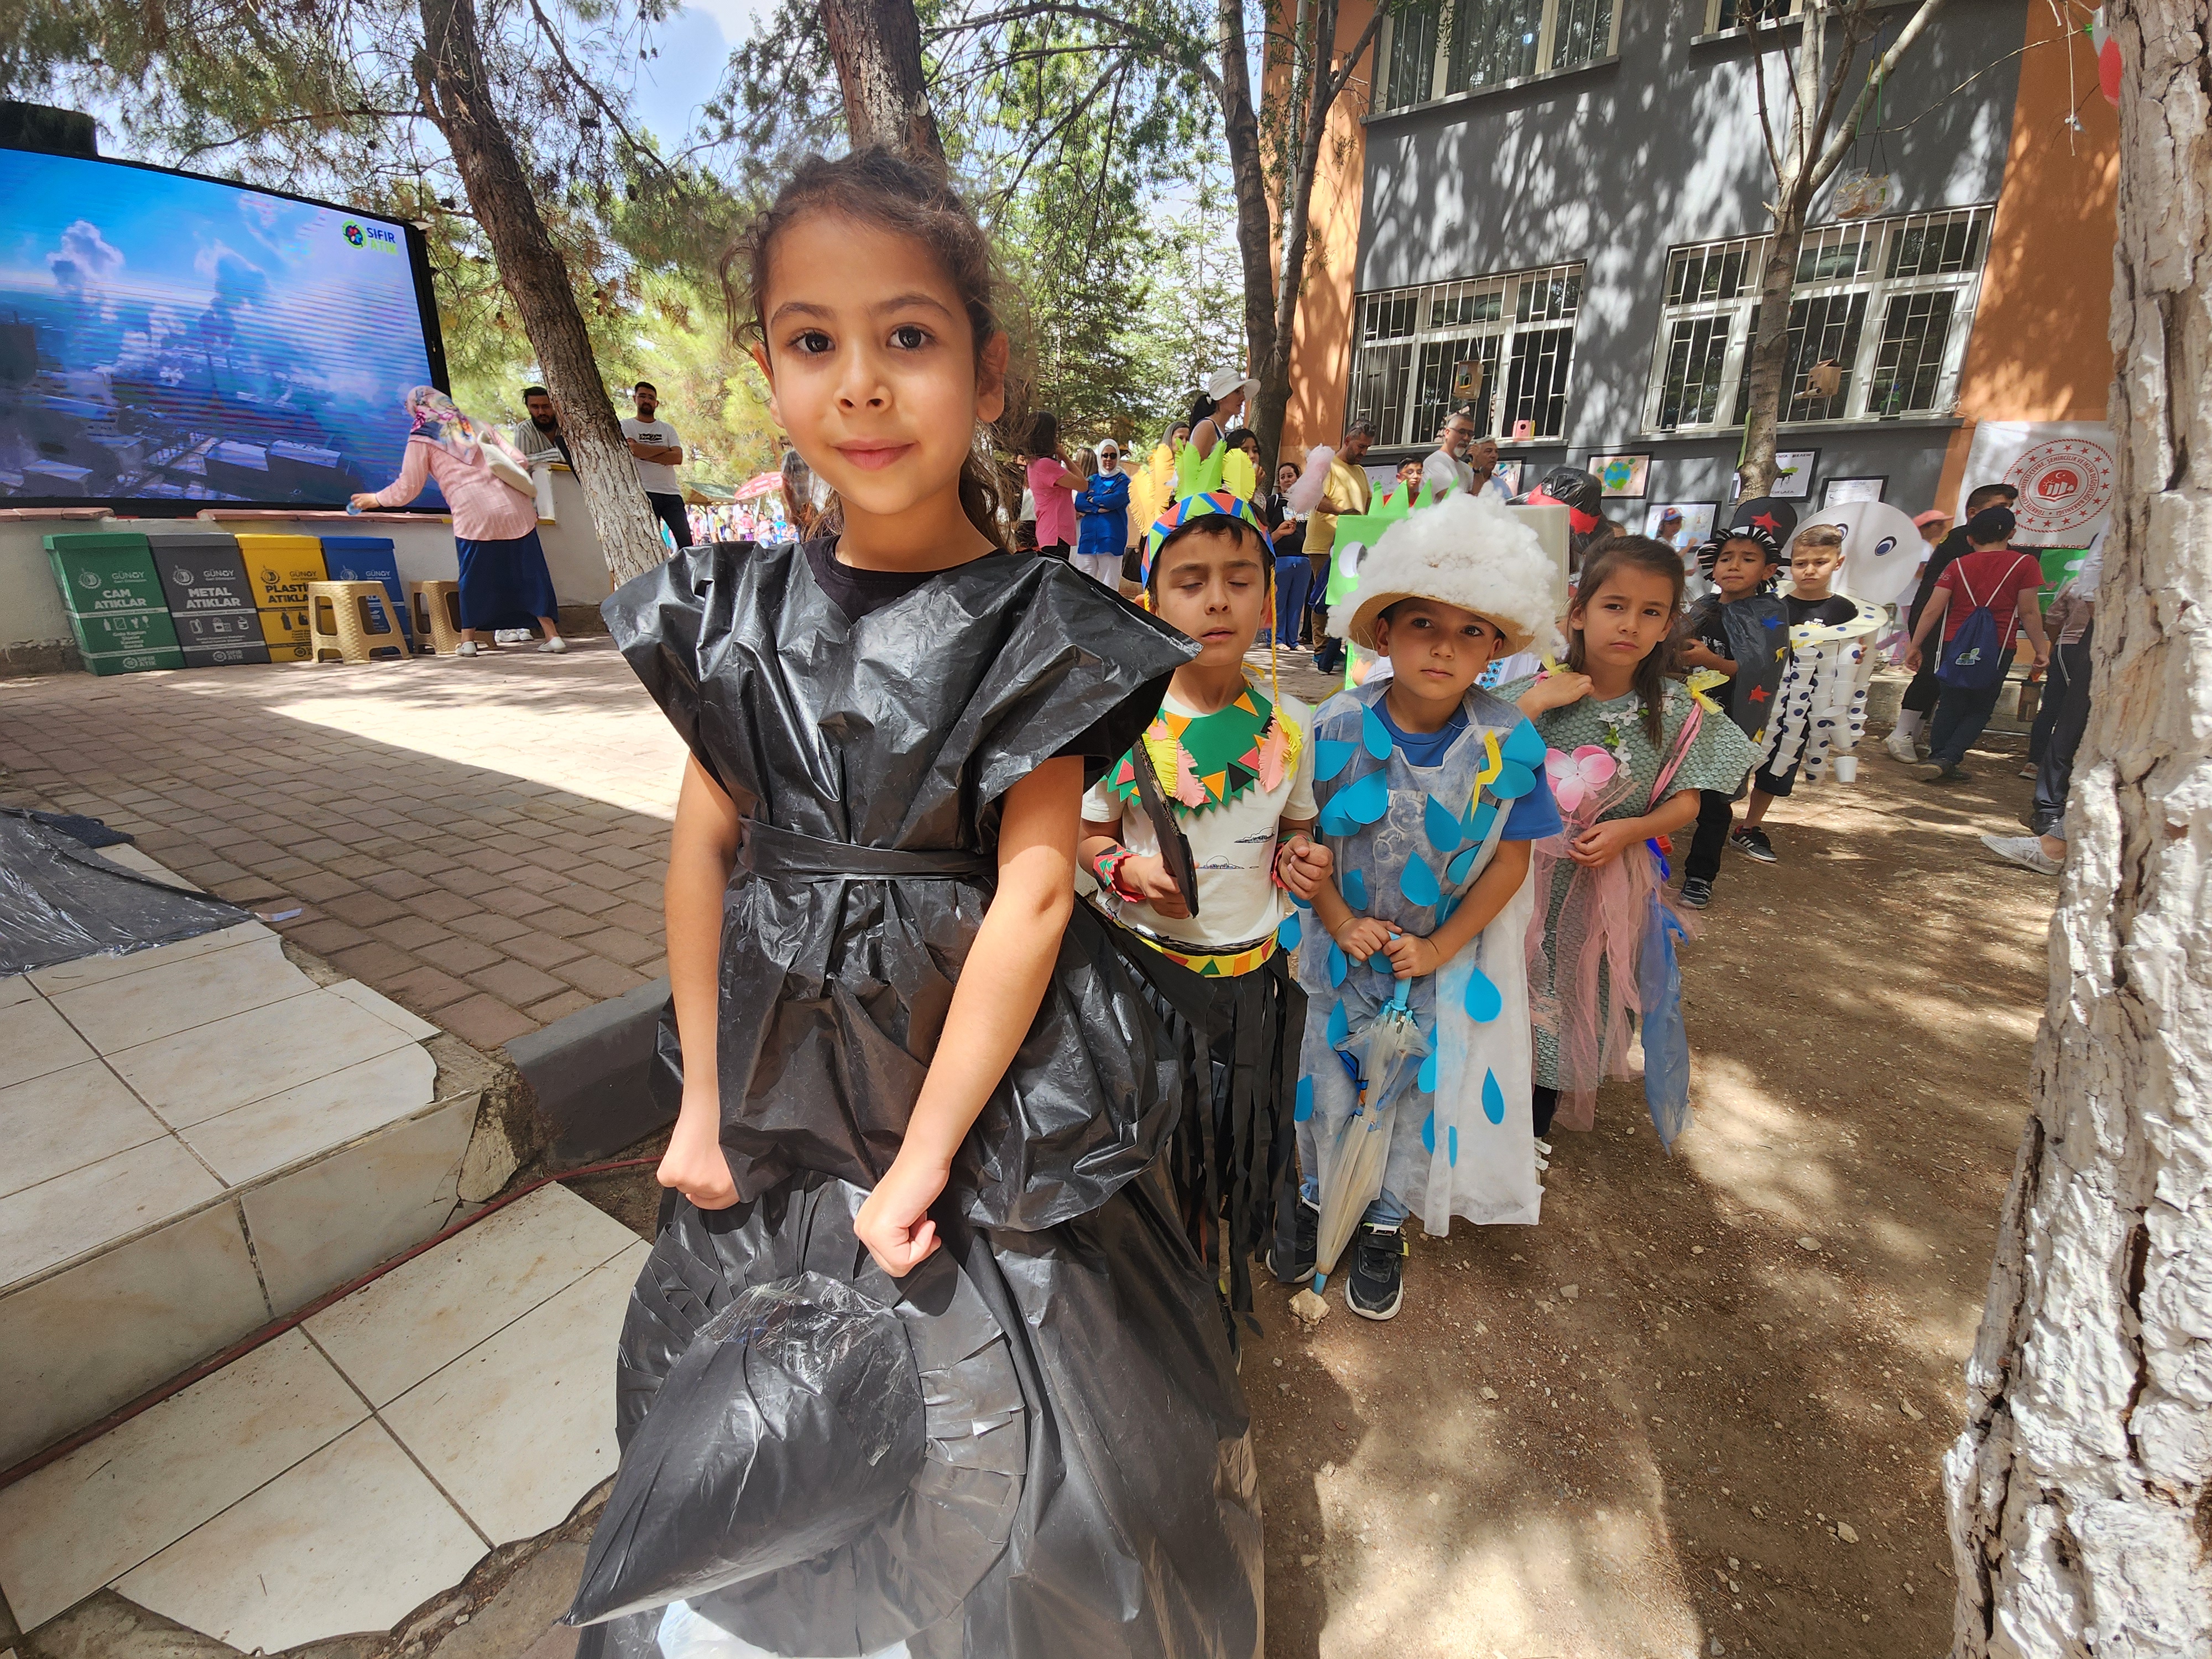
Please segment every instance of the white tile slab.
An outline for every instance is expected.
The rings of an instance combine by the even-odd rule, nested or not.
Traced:
[[[410,1040],[394,1027],[326,989],[318,989],[114,1053],[108,1059],[119,1075],[170,1124],[181,1128],[404,1045]]]
[[[270,1299],[279,1315],[289,1311],[426,1238],[447,1224],[458,1205],[458,1172],[474,1126],[478,1101],[471,1095],[246,1192],[240,1199]]]
[[[34,997],[37,993],[27,974],[15,974],[0,977],[0,1008],[7,1007]]]
[[[284,957],[280,940],[272,935],[222,950],[199,953],[151,965],[137,973],[48,994],[54,1006],[99,1052],[108,1054],[313,991],[314,984]]]
[[[0,1088],[46,1075],[94,1057],[93,1050],[54,1009],[42,1000],[33,998],[0,1008]]]
[[[96,1060],[0,1090],[0,1197],[167,1134],[167,1129],[103,1064]]]
[[[311,1319],[306,1327],[338,1368],[378,1407],[383,1406],[594,1269],[641,1241],[630,1230],[564,1188],[551,1185],[524,1197]]]
[[[258,921],[251,921],[190,939],[120,955],[95,955],[35,970],[28,977],[40,989],[51,994],[82,986],[132,975],[178,960],[228,949],[258,939],[272,939],[277,936]]]
[[[386,1630],[430,1596],[457,1583],[486,1552],[483,1542],[376,1421],[362,1424],[252,1493],[117,1582],[117,1591],[138,1605],[246,1651],[275,1652],[337,1635]]]
[[[436,1066],[422,1048],[410,1044],[245,1106],[239,1107],[180,1130],[179,1136],[228,1183],[235,1186],[410,1116],[432,1103]]]
[[[441,1030],[358,981],[348,979],[330,986],[329,989],[398,1029],[411,1040],[418,1041],[438,1036]]]
[[[108,1242],[157,1224],[222,1194],[223,1187],[174,1139],[165,1135],[0,1199],[0,1287],[8,1286]]]
[[[198,890],[195,884],[173,872],[134,845],[119,843],[107,848],[98,849],[98,855],[130,871],[186,890]]]
[[[615,1352],[629,1292],[649,1249],[639,1239],[622,1254],[525,1315],[381,1410],[383,1421],[495,1545],[535,1535],[561,1522],[595,1485],[613,1474],[618,1456],[614,1425]]]
[[[257,1328],[270,1317],[235,1208],[226,1202],[0,1297],[0,1468],[11,1464],[100,1417]]]
[[[0,1493],[0,1581],[19,1624],[32,1629],[151,1557],[363,1420],[368,1409],[311,1343],[295,1331],[288,1333]]]

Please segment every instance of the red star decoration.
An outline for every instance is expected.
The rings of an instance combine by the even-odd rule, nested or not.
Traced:
[[[1779,532],[1779,520],[1770,511],[1756,516],[1751,522],[1754,526],[1764,529],[1771,533]]]
[[[1764,686],[1754,686],[1748,694],[1748,700],[1754,703],[1760,703],[1767,700],[1769,693]]]

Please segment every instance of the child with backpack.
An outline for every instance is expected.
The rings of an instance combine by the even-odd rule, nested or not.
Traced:
[[[1935,672],[1941,686],[1931,722],[1929,763],[1918,775],[1923,782],[1948,786],[1970,780],[1961,763],[1966,751],[1979,737],[1995,709],[2013,653],[2016,628],[2027,631],[2038,669],[2048,664],[2050,650],[2039,599],[2043,571],[2035,556],[2010,547],[2016,519],[2008,507],[1988,507],[1975,514],[1964,527],[1971,550],[1943,570],[1916,626],[1905,665],[1919,672],[1929,639],[1939,623],[1943,630]]]

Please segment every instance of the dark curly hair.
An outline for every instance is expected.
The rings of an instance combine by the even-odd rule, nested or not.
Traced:
[[[876,146],[834,160],[817,155],[803,161],[776,197],[726,252],[718,268],[734,340],[766,345],[763,311],[772,249],[776,238],[808,214],[830,213],[919,242],[939,263],[964,303],[978,368],[990,340],[1004,331],[998,316],[996,270],[988,238],[942,167]],[[972,446],[962,469],[958,489],[965,516],[994,545],[1003,549],[999,483],[986,450],[987,441]]]

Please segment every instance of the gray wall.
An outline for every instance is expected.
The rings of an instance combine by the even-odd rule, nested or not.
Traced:
[[[1568,402],[1568,444],[1507,451],[1530,462],[1530,477],[1559,460],[1618,448],[1654,453],[1650,500],[1726,500],[1738,437],[1677,440],[1639,436],[1669,246],[1763,231],[1772,183],[1760,133],[1751,52],[1740,37],[1692,43],[1705,18],[1705,0],[1615,1],[1623,9],[1617,62],[1369,120],[1357,289],[1361,292],[1583,259],[1587,270]],[[2009,141],[2026,0],[1948,0],[1887,89],[1884,125],[1921,118],[1885,141],[1895,185],[1888,212],[1918,211],[1996,200]],[[1950,422],[1784,428],[1784,447],[1820,449],[1819,477],[1887,474],[1887,500],[1915,510],[1932,501]],[[1788,107],[1777,54],[1769,54],[1770,107]],[[1881,14],[1890,39],[1911,11],[1896,5]]]

